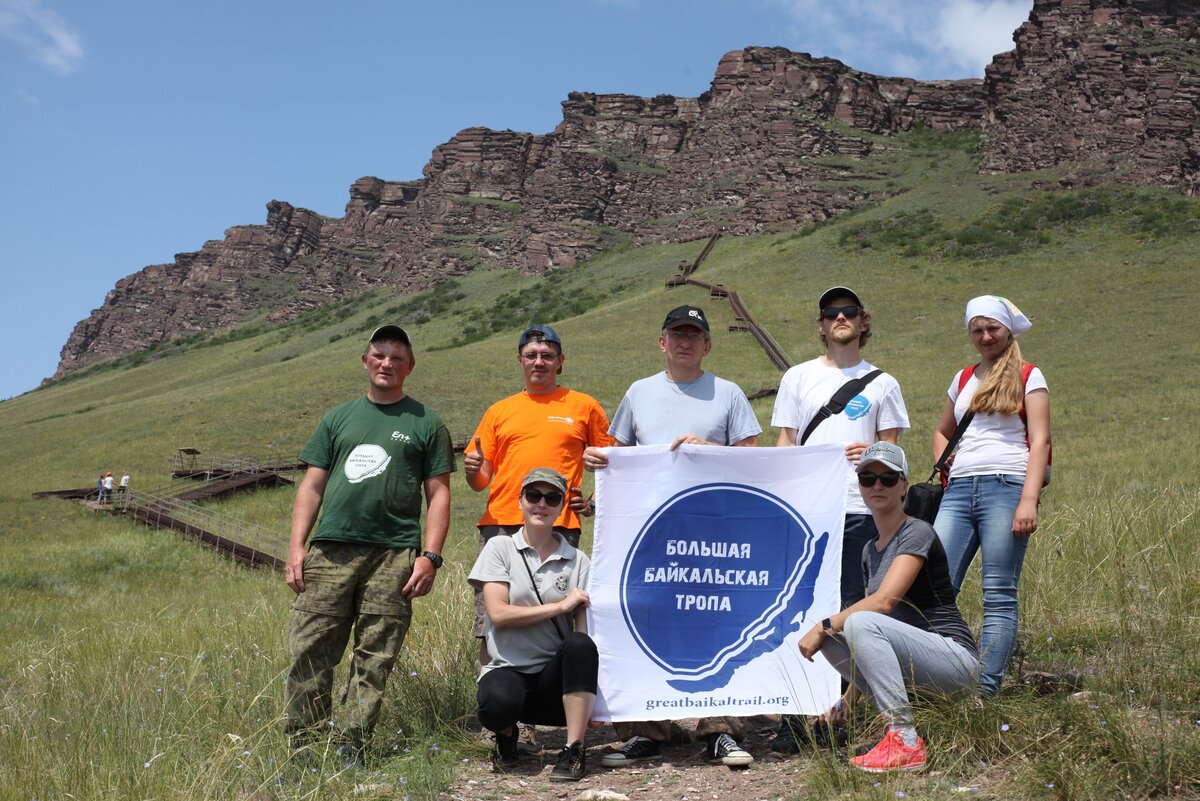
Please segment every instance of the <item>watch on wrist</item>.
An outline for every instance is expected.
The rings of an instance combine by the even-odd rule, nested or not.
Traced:
[[[420,555],[428,559],[433,564],[436,569],[440,569],[442,566],[444,561],[442,555],[440,554],[429,551],[423,551]]]
[[[834,634],[831,621],[829,617],[825,617],[827,618],[822,619],[820,625],[822,630],[827,634],[831,635]]]

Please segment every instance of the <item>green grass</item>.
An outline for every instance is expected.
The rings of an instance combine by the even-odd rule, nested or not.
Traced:
[[[977,176],[969,137],[918,133],[875,141],[877,154],[854,169],[890,184],[884,201],[846,217],[778,235],[721,239],[696,277],[733,287],[787,352],[799,361],[818,355],[814,300],[830,284],[854,286],[873,310],[875,333],[865,355],[899,377],[914,429],[902,439],[916,471],[933,460],[928,443],[953,372],[973,359],[961,322],[964,302],[982,292],[1010,296],[1035,322],[1021,346],[1050,380],[1056,468],[1021,580],[1023,668],[1083,672],[1087,698],[1041,697],[1019,690],[975,711],[966,704],[920,709],[918,721],[931,746],[935,775],[882,780],[853,775],[835,758],[800,760],[788,770],[796,792],[833,797],[960,797],[953,788],[979,786],[974,798],[1200,797],[1200,530],[1200,488],[1186,456],[1198,450],[1195,238],[1200,202],[1152,190],[1102,186],[1076,192],[1048,192],[1061,173]],[[174,448],[294,457],[326,409],[364,390],[359,358],[367,330],[387,320],[404,323],[416,341],[417,365],[407,388],[442,414],[457,439],[465,438],[490,403],[520,387],[514,340],[525,322],[550,322],[565,339],[564,384],[594,394],[611,414],[630,381],[662,368],[655,338],[666,310],[683,302],[704,306],[713,324],[715,347],[705,366],[749,390],[778,385],[779,375],[747,334],[729,334],[730,307],[692,286],[667,291],[662,283],[704,243],[639,246],[614,238],[615,248],[583,264],[541,278],[493,268],[474,271],[407,298],[378,293],[340,301],[278,326],[259,320],[214,336],[198,336],[91,369],[0,405],[0,798],[242,798],[270,780],[285,754],[279,723],[289,593],[278,576],[240,569],[175,536],[59,501],[31,499],[34,490],[93,485],[99,471],[130,469],[136,489],[164,482]],[[416,604],[417,618],[393,681],[371,758],[378,775],[414,798],[434,797],[467,761],[485,756],[462,729],[473,713],[469,594],[463,578],[475,554],[475,522],[484,502],[456,476],[448,562],[431,597]],[[283,532],[293,492],[276,488],[211,503],[212,508]],[[281,797],[352,798],[354,782],[330,762]],[[1025,244],[1016,249],[942,247],[970,230]],[[980,624],[978,572],[960,597],[969,623]],[[771,398],[753,404],[771,442]]]

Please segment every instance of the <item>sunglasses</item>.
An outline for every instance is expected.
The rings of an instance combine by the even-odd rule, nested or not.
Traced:
[[[546,504],[551,507],[555,507],[561,504],[564,497],[563,493],[557,491],[553,491],[544,493],[532,487],[524,488],[523,494],[526,501],[531,505],[535,505],[540,501],[545,500]]]
[[[870,488],[875,485],[877,480],[882,483],[884,487],[892,487],[896,486],[902,476],[898,471],[886,471],[881,473],[865,472],[858,474],[858,483],[863,487]]]
[[[854,305],[848,305],[844,306],[827,306],[820,311],[821,316],[827,320],[836,320],[839,314],[843,315],[848,319],[853,319],[859,316],[861,312],[861,307]]]

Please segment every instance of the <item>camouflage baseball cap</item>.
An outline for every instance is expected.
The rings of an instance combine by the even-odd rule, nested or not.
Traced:
[[[561,473],[549,468],[534,468],[527,473],[522,482],[521,486],[522,490],[528,486],[535,483],[546,483],[551,485],[564,494],[567,492],[567,480]]]

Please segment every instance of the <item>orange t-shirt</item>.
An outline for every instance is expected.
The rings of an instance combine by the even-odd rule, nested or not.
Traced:
[[[521,525],[524,521],[518,501],[523,478],[532,468],[545,467],[557,470],[567,478],[569,487],[580,486],[583,474],[582,455],[587,446],[605,447],[612,444],[607,416],[598,402],[586,394],[559,387],[548,393],[531,395],[523,391],[495,403],[487,410],[466,449],[475,450],[474,438],[479,437],[485,459],[492,463],[493,471],[487,506],[477,525]],[[554,524],[570,528],[580,528],[579,518],[564,502],[564,509]]]

